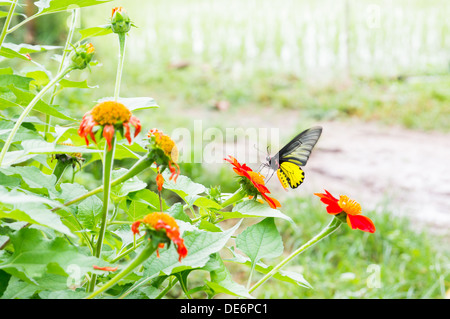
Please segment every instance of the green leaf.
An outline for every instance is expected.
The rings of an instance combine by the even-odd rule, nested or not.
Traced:
[[[11,235],[11,242],[14,248],[14,252],[12,256],[4,262],[0,264],[0,268],[14,276],[28,282],[37,283],[36,280],[44,277],[46,273],[56,274],[68,276],[67,274],[73,266],[77,267],[78,275],[82,277],[89,272],[94,272],[93,265],[103,266],[108,264],[97,258],[82,254],[63,237],[59,237],[52,239],[45,237],[41,231],[31,228],[24,228]]]
[[[82,226],[90,230],[94,230],[98,224],[100,220],[102,211],[103,203],[98,197],[94,196],[90,196],[79,204],[77,208],[77,218]]]
[[[182,237],[187,248],[188,252],[187,257],[183,259],[180,264],[178,254],[175,248],[172,246],[166,249],[160,250],[160,258],[157,258],[156,254],[152,255],[144,264],[144,276],[148,277],[152,277],[157,275],[161,272],[167,275],[176,272],[194,268],[202,267],[208,262],[210,255],[218,252],[223,248],[239,226],[241,222],[240,221],[235,225],[222,233],[201,231],[190,231],[183,234]]]
[[[42,140],[27,140],[22,142],[22,146],[26,154],[47,154],[80,153],[101,153],[101,150],[89,149],[85,147],[81,147],[66,145],[62,145],[54,143],[50,143]]]
[[[122,209],[124,209],[128,216],[131,221],[135,221],[141,219],[148,214],[155,211],[155,210],[148,208],[150,207],[146,204],[138,201],[132,201],[131,203],[126,209],[121,206]],[[121,203],[125,203],[125,200],[124,202]]]
[[[246,200],[235,205],[231,212],[221,212],[222,216],[223,216],[224,220],[232,218],[238,218],[261,217],[270,217],[281,218],[290,222],[294,223],[292,219],[288,216],[276,209],[273,209],[265,203],[261,203],[257,201],[253,200]]]
[[[44,114],[48,115],[65,120],[78,121],[78,119],[73,118],[65,114],[60,110],[57,109],[53,106],[48,105],[48,104],[41,100],[39,100],[33,108],[33,110],[40,112]],[[9,87],[10,89],[16,97],[16,103],[20,105],[27,106],[35,96],[35,94],[25,91],[10,85]]]
[[[95,27],[87,28],[79,31],[81,35],[81,37],[80,41],[81,41],[87,38],[101,36],[107,35],[112,33],[111,25],[109,23],[108,25],[104,25]]]
[[[15,136],[14,137],[13,142],[17,142],[30,139],[43,139],[36,130],[33,130],[28,127],[25,127],[25,125],[21,125],[23,126],[20,126]],[[0,140],[6,140],[9,135],[11,131],[14,126],[14,122],[12,121],[0,121]],[[1,100],[0,103],[1,105]]]
[[[24,77],[19,75],[9,74],[3,74],[1,75],[0,76],[0,87],[6,87],[10,85],[13,85],[18,88],[25,90],[29,90],[29,86],[31,81],[33,81],[33,78],[29,77]]]
[[[23,43],[18,44],[10,43],[4,43],[4,46],[17,52],[21,54],[44,52],[52,50],[62,49],[64,47],[60,46],[40,45],[34,45]]]
[[[87,80],[81,81],[73,81],[65,79],[62,79],[59,83],[60,86],[64,88],[72,88],[89,89],[98,88],[98,86],[90,86],[87,84]]]
[[[79,0],[75,1],[71,0],[39,0],[34,3],[38,8],[38,15],[53,13],[61,11],[66,11],[74,8],[91,6],[106,3],[113,0]]]
[[[132,98],[118,98],[118,102],[119,102],[125,105],[129,110],[133,112],[134,111],[159,107],[156,103],[154,99],[150,97],[136,97]],[[107,97],[100,99],[97,101],[98,103],[106,101],[113,101],[115,97]]]
[[[29,58],[26,56],[9,48],[6,47],[5,44],[0,48],[0,56],[11,59],[14,58],[18,58],[24,60],[29,61]]]
[[[193,205],[192,199],[195,202],[198,198],[192,196],[200,194],[206,191],[206,188],[202,185],[198,183],[193,182],[192,180],[185,176],[179,175],[176,182],[169,180],[170,174],[167,170],[163,172],[163,176],[165,181],[163,187],[176,193],[177,194],[190,205]]]
[[[135,192],[143,189],[146,188],[147,184],[141,181],[138,177],[135,176],[130,179],[129,179],[122,183],[111,188],[111,196],[120,198],[125,196],[132,192]],[[124,175],[128,170],[123,168],[119,168],[121,169],[115,170],[112,173],[112,180]]]
[[[28,188],[34,192],[42,194],[47,194],[51,193],[55,194],[57,193],[54,187],[57,178],[53,175],[47,175],[41,172],[38,167],[32,166],[15,166],[17,167],[0,168],[0,172],[7,176],[18,177],[22,178],[23,184],[29,187]]]
[[[130,192],[128,195],[129,199],[143,203],[147,205],[152,209],[155,211],[159,211],[160,206],[158,194],[148,189],[142,189],[136,192]],[[162,204],[163,208],[164,211],[169,209],[163,198]],[[176,219],[180,219],[182,218],[178,218]],[[174,218],[176,218],[175,215]]]
[[[304,278],[302,274],[296,272],[284,270],[280,270],[271,277],[273,278],[282,281],[299,285],[299,286],[307,288],[312,288],[311,284]],[[234,257],[230,259],[224,259],[228,262],[232,262],[248,266],[248,267],[252,267],[252,263],[250,258],[236,254],[233,250]],[[255,270],[263,274],[269,273],[273,268],[273,266],[269,266],[264,264],[261,260],[255,264]]]
[[[274,258],[280,256],[283,252],[284,249],[282,239],[277,229],[273,218],[266,218],[260,222],[247,228],[236,237],[236,247],[243,251],[251,260],[253,264],[264,258]]]
[[[26,73],[27,77],[32,77],[30,78],[34,79],[31,83],[38,87],[43,87],[49,83],[50,81],[50,79],[47,73],[41,70],[36,70],[38,71],[33,71]],[[14,86],[18,87],[17,85]]]
[[[221,293],[225,293],[229,295],[246,298],[255,298],[249,294],[247,289],[243,286],[237,283],[233,280],[231,275],[220,257],[217,253],[212,255],[210,260],[208,262],[202,269],[210,272],[210,276],[211,280],[206,282],[207,286],[214,291],[215,294]]]

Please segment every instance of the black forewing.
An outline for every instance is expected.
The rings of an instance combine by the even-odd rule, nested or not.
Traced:
[[[306,165],[312,150],[320,137],[322,132],[322,127],[317,126],[308,129],[302,132],[295,137],[278,152],[273,158],[278,158],[279,164],[288,161],[298,165],[302,166]]]

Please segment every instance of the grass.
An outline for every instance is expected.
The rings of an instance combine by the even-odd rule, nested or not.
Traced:
[[[300,271],[315,289],[307,289],[278,282],[272,280],[256,291],[258,298],[382,298],[386,299],[421,298],[444,298],[446,293],[450,288],[450,252],[445,244],[445,239],[433,237],[425,232],[417,232],[406,219],[395,217],[390,211],[384,210],[379,213],[369,212],[364,213],[373,220],[377,228],[374,234],[352,230],[345,224],[338,231],[314,246],[287,265],[284,270]],[[279,223],[278,227],[284,237],[285,255],[297,248],[321,230],[331,217],[320,202],[314,198],[289,200],[283,202],[284,212],[293,218],[299,229],[295,229],[287,223]],[[380,281],[380,286],[375,285],[378,277]]]

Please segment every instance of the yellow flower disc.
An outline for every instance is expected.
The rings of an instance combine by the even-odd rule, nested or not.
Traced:
[[[106,101],[98,104],[92,109],[91,113],[94,120],[96,122],[100,125],[104,126],[105,125],[114,125],[126,122],[128,122],[132,114],[130,110],[122,104],[118,102],[112,101]]]
[[[361,213],[361,205],[357,202],[354,200],[349,199],[346,195],[341,195],[339,200],[338,203],[339,207],[346,213],[352,215],[357,215]]]

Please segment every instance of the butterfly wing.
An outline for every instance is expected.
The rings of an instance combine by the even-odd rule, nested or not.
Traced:
[[[313,127],[302,132],[291,140],[288,144],[282,148],[276,156],[278,155],[280,164],[285,161],[288,161],[301,166],[305,166],[308,160],[312,150],[316,144],[321,135],[322,131],[322,127]]]
[[[317,126],[308,129],[302,132],[295,137],[288,143],[273,157],[269,160],[269,164],[273,169],[277,170],[277,176],[285,189],[288,185],[292,188],[296,188],[304,181],[304,173],[300,166],[306,165],[312,150],[320,137],[322,132],[322,127]]]
[[[304,179],[304,171],[300,167],[293,163],[289,162],[282,162],[280,167],[277,171],[277,175],[283,187],[286,189],[289,185],[293,190],[302,184]]]

